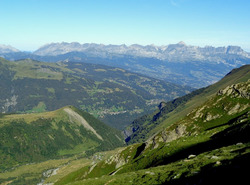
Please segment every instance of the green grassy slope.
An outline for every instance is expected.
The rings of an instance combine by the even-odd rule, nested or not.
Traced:
[[[249,170],[250,142],[249,132],[250,130],[250,121],[249,117],[250,107],[249,95],[250,87],[250,81],[231,85],[219,91],[213,96],[202,104],[191,111],[182,119],[168,127],[164,128],[159,133],[148,140],[144,143],[131,145],[123,149],[115,155],[103,161],[82,169],[81,173],[73,172],[75,176],[69,180],[72,175],[66,176],[55,184],[160,184],[185,184],[189,182],[192,184],[202,183],[200,184],[230,182],[244,182],[247,178],[245,170]]]
[[[71,105],[90,113],[99,119],[116,128],[122,129],[134,119],[153,110],[156,105],[163,100],[170,100],[188,93],[191,89],[129,72],[118,68],[114,68],[101,65],[65,62],[51,63],[40,62],[27,59],[13,62],[5,60],[0,58],[0,112],[39,112],[56,110],[64,106]]]
[[[127,128],[131,134],[132,129],[134,132],[127,139],[128,143],[142,142],[149,138],[152,135],[160,131],[160,130],[169,126],[175,122],[181,119],[193,109],[197,107],[202,104],[216,94],[219,90],[224,88],[230,85],[241,82],[246,82],[250,77],[250,65],[246,65],[232,71],[218,82],[206,88],[201,89],[194,91],[191,93],[166,103],[162,103],[159,109],[155,112],[137,119],[129,126]]]
[[[109,127],[89,114],[81,111],[72,106],[68,106],[55,111],[42,113],[22,114],[2,114],[0,120],[0,130],[1,128],[0,137],[0,161],[1,159],[0,170],[2,171],[22,164],[42,161],[55,158],[60,158],[64,156],[69,156],[75,154],[84,152],[89,155],[97,151],[109,150],[124,144],[121,133],[115,129]],[[88,126],[84,125],[82,119],[84,119],[88,124]],[[93,130],[89,129],[90,126]]]

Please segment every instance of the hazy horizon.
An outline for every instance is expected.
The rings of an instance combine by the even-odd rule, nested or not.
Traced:
[[[138,44],[139,43],[127,44],[123,43],[119,44],[115,44],[109,43],[110,44],[96,43],[92,42],[86,43],[81,43],[76,41],[68,42],[63,41],[61,42],[55,42],[47,43],[31,50],[22,50],[12,45],[9,45],[0,43],[0,45],[3,45],[13,47],[16,49],[17,49],[23,52],[33,52],[44,46],[54,43],[78,43],[82,45],[83,44],[94,44],[107,45],[105,46],[110,45],[116,45],[116,46],[120,45],[124,45],[129,46]],[[249,50],[245,49],[242,47],[238,45],[217,45],[219,46],[211,45],[194,45],[190,44],[183,41],[180,41],[176,43],[171,43],[162,45],[150,44],[140,44],[138,45],[146,46],[153,45],[161,47],[159,46],[165,46],[173,44],[177,44],[181,42],[183,42],[186,44],[184,45],[191,46],[197,46],[202,48],[205,47],[211,46],[216,48],[219,47],[237,46],[241,47],[244,51],[249,52],[250,52],[250,48]]]
[[[101,0],[55,0],[51,1],[47,0],[0,0],[1,11],[0,14],[1,18],[0,23],[2,28],[0,31],[0,44],[9,45],[23,51],[33,51],[46,44],[54,42],[68,42],[112,44],[117,45],[124,44],[129,45],[133,44],[148,45],[153,44],[158,46],[163,45],[174,44],[183,41],[188,45],[193,45],[203,47],[207,45],[216,47],[232,45],[241,47],[246,51],[250,51],[250,24],[246,23],[250,21],[250,1],[242,0],[235,1],[233,0],[212,0],[208,1],[194,0],[125,0],[109,0],[105,1]]]

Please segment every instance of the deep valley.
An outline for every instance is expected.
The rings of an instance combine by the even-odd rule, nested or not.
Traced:
[[[215,84],[187,93],[194,89],[176,85],[126,71],[119,68],[112,68],[93,64],[71,63],[47,63],[30,60],[17,61],[13,62],[1,59],[1,90],[2,112],[0,116],[0,156],[1,160],[0,169],[0,184],[141,184],[201,184],[244,183],[247,179],[247,173],[250,162],[249,114],[250,66],[246,65],[233,70]],[[115,126],[114,123],[124,123],[115,118],[121,116],[120,112],[127,110],[131,116],[133,110],[140,109],[139,104],[144,110],[147,105],[149,109],[134,113],[137,119],[130,122],[133,118],[119,117],[131,125]],[[106,105],[114,108],[106,112],[114,122],[104,119],[108,126],[96,118],[104,118],[105,113],[100,114],[99,110],[103,110]],[[122,129],[126,127],[123,132],[109,126],[115,127]]]

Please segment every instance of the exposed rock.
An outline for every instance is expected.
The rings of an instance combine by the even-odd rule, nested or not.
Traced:
[[[159,110],[160,110],[166,106],[168,104],[164,102],[161,102],[158,106]]]
[[[0,54],[6,53],[19,52],[21,52],[19,50],[11,46],[7,45],[0,45]]]
[[[124,129],[122,133],[123,133],[125,139],[132,135],[133,133],[133,128],[129,127],[125,129]]]
[[[194,111],[196,111],[194,116],[193,119],[200,118],[203,116],[202,110],[203,111],[206,107],[206,105],[202,107],[197,110]]]
[[[117,154],[110,156],[107,160],[106,158],[105,163],[110,164],[115,163],[116,165],[115,169],[116,167],[116,169],[122,166],[127,163],[130,158],[130,156],[127,157],[127,160],[125,159],[124,158],[121,154],[123,150],[124,149],[120,150],[116,153]]]
[[[218,161],[217,160],[216,165],[221,165],[221,163],[222,162]]]
[[[188,157],[188,159],[192,159],[196,157],[196,155],[190,154]]]
[[[180,125],[175,128],[175,129],[170,131],[166,130],[159,133],[153,136],[147,140],[146,145],[146,149],[150,147],[153,149],[158,147],[160,142],[170,142],[179,138],[185,135],[186,130],[186,126],[184,125]]]
[[[125,45],[116,45],[90,44],[86,43],[84,44],[80,44],[75,42],[71,43],[61,42],[63,43],[53,43],[45,45],[36,50],[34,54],[43,56],[46,55],[52,55],[52,56],[69,53],[70,52],[83,52],[88,55],[93,56],[106,57],[124,55],[131,55],[139,57],[145,57],[156,58],[161,60],[174,61],[186,61],[191,60],[195,61],[208,60],[212,62],[225,62],[222,56],[231,54],[235,55],[239,55],[243,57],[250,58],[249,54],[237,46],[220,47],[216,48],[210,46],[202,48],[201,47],[186,45],[183,41],[176,44],[171,44],[163,46],[148,45],[146,46],[135,44],[129,46]]]
[[[60,168],[55,168],[57,169],[51,169],[44,172],[43,175],[45,177],[49,177],[57,174],[57,173],[59,169]]]
[[[9,108],[13,107],[11,108],[13,108],[17,105],[17,101],[18,95],[12,95],[10,99],[6,99],[4,104],[2,108],[2,112],[4,113],[9,111]]]
[[[178,138],[183,136],[185,132],[186,128],[186,126],[182,125],[178,125],[180,126],[177,126],[174,130],[165,132],[165,131],[160,135],[162,136],[158,138],[158,142],[160,140],[167,142],[169,142],[177,139]]]
[[[219,159],[219,157],[217,156],[212,156],[211,159]]]
[[[76,112],[69,108],[64,108],[64,111],[68,113],[70,119],[74,119],[81,123],[86,129],[90,131],[97,136],[97,138],[101,139],[99,140],[103,140],[103,139],[90,124],[81,116]]]
[[[146,171],[145,174],[155,175],[155,173],[154,172]]]
[[[218,118],[222,116],[218,114],[214,115],[211,115],[213,114],[208,113],[204,121],[205,122],[207,122]]]
[[[225,95],[236,98],[243,98],[250,99],[250,80],[248,80],[247,85],[244,85],[244,83],[240,83],[229,86],[224,89],[221,90],[216,94],[221,95]]]
[[[243,143],[238,143],[235,145],[243,145]]]
[[[231,115],[238,112],[240,108],[241,107],[239,103],[237,104],[233,107],[231,109],[228,113],[230,115]]]

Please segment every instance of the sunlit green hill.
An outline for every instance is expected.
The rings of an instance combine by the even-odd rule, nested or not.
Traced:
[[[105,159],[88,166],[86,166],[61,178],[56,184],[189,184],[215,184],[228,183],[232,182],[241,184],[247,182],[248,178],[247,173],[249,169],[250,160],[250,139],[249,135],[250,127],[249,113],[250,109],[250,99],[249,94],[250,88],[249,73],[248,66],[244,67],[233,71],[217,84],[210,88],[215,90],[217,85],[221,83],[220,88],[216,93],[207,94],[206,99],[173,124],[162,126],[158,133],[154,134],[144,142],[131,145],[121,149],[109,157]],[[186,100],[187,104],[194,100]],[[237,80],[236,76],[240,77]]]
[[[0,118],[0,126],[1,130],[0,135],[0,156],[1,162],[0,167],[1,171],[27,163],[39,162],[44,160],[61,158],[67,156],[84,152],[87,156],[97,151],[109,150],[124,144],[123,138],[120,131],[109,127],[89,114],[71,106],[68,106],[55,111],[41,113],[19,114],[2,114]]]
[[[181,119],[193,109],[199,106],[212,97],[220,90],[230,85],[235,84],[241,82],[247,82],[250,77],[250,65],[246,65],[233,70],[218,82],[212,85],[205,88],[199,89],[193,92],[182,97],[176,99],[167,103],[163,102],[159,105],[159,109],[153,113],[146,115],[135,120],[126,130],[128,134],[127,142],[132,143],[144,141],[150,136],[158,132],[162,129],[168,126]]]

